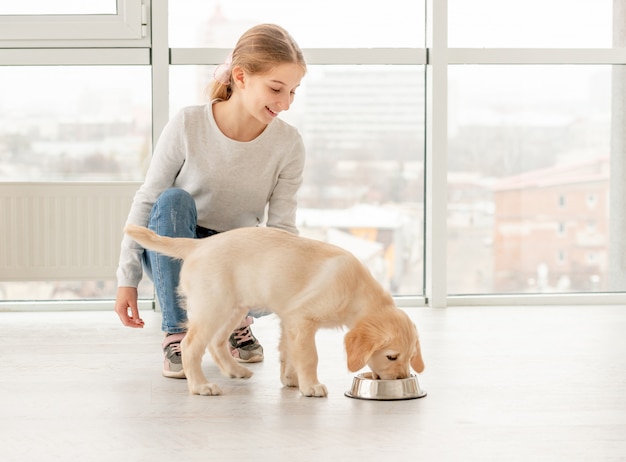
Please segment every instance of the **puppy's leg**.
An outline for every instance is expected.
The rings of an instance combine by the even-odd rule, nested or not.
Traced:
[[[208,349],[223,375],[230,378],[248,378],[254,375],[252,371],[238,363],[232,356],[230,352],[230,347],[228,339],[231,330],[225,336],[219,335],[212,341],[208,344]]]
[[[190,393],[202,395],[220,395],[223,391],[215,384],[208,382],[201,368],[201,363],[207,343],[207,339],[205,335],[206,331],[196,328],[195,324],[190,322],[188,326],[188,331],[181,344],[183,368],[186,376]]]
[[[328,394],[327,387],[319,382],[317,375],[318,356],[315,341],[315,335],[318,327],[312,323],[304,323],[289,331],[294,335],[290,344],[289,356],[296,371],[301,393],[305,396],[322,397],[326,397]]]
[[[286,331],[282,321],[281,324],[281,333],[279,346],[281,373],[280,371],[280,376],[282,384],[287,387],[298,387],[298,380],[297,373],[293,365],[293,362],[290,357],[290,352],[292,348],[292,342],[291,335]]]
[[[247,312],[247,310],[233,308],[230,312],[223,316],[219,316],[217,312],[213,314],[215,315],[212,319],[204,321],[215,326],[214,334],[208,344],[208,349],[223,375],[232,378],[248,378],[252,376],[253,372],[240,364],[232,357],[228,340],[231,333],[239,324]]]

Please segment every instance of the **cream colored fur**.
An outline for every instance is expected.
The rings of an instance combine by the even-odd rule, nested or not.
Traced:
[[[339,247],[272,228],[242,228],[218,234],[205,239],[164,238],[143,227],[128,225],[124,231],[144,247],[184,261],[181,272],[179,292],[186,300],[189,321],[187,334],[181,344],[183,365],[191,394],[218,395],[222,392],[216,384],[208,382],[201,369],[201,360],[207,348],[224,375],[235,378],[249,378],[253,373],[231,357],[228,345],[228,337],[250,310],[272,311],[280,318],[281,336],[279,345],[282,384],[289,387],[298,387],[304,396],[327,397],[327,388],[318,381],[317,371],[318,359],[314,335],[321,328],[345,326],[349,329],[344,338],[349,370],[355,372],[368,365],[376,378],[387,379],[407,378],[411,373],[411,367],[419,373],[424,369],[417,329],[407,314],[395,306],[392,298],[353,255]]]

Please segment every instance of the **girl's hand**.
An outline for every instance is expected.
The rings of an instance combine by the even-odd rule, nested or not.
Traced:
[[[137,307],[138,296],[137,289],[133,287],[119,287],[117,293],[115,305],[115,311],[118,315],[123,325],[135,328],[144,328],[144,321],[139,317],[138,306]]]

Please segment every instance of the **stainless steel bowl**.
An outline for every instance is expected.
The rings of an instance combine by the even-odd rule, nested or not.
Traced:
[[[371,372],[357,374],[353,379],[351,389],[345,392],[345,396],[352,398],[371,400],[404,400],[420,398],[426,396],[426,392],[421,389],[416,374],[406,379],[386,380],[373,379]]]

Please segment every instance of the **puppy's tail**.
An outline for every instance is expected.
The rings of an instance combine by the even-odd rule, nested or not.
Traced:
[[[184,260],[195,248],[199,241],[191,238],[175,238],[160,236],[147,228],[129,223],[124,229],[125,233],[146,249],[156,251],[168,256]]]

